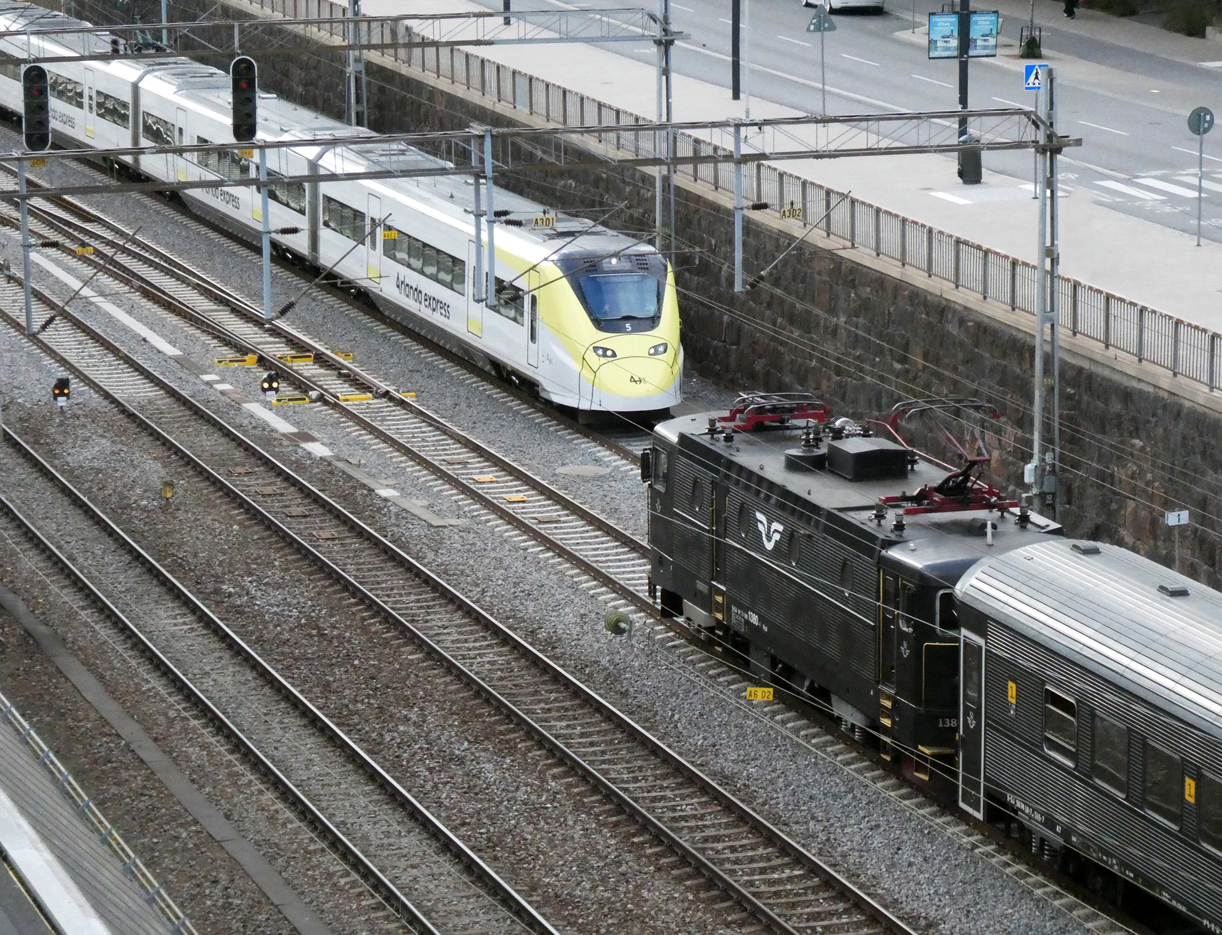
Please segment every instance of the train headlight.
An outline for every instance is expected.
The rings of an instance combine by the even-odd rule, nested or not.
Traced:
[[[608,359],[616,358],[616,352],[611,348],[600,346],[593,346],[592,349],[594,354],[599,358]]]
[[[648,356],[660,356],[666,354],[668,350],[668,343],[663,342],[648,349]]]

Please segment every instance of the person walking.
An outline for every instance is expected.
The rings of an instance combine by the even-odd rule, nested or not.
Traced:
[[[1070,19],[1074,19],[1077,6],[1078,6],[1078,0],[1064,0],[1064,15]]]

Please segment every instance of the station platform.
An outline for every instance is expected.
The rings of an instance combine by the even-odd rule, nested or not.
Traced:
[[[167,902],[147,872],[17,711],[4,696],[0,694],[0,858],[5,866],[0,869],[0,935],[157,935],[194,931],[180,915],[175,920],[156,906]]]

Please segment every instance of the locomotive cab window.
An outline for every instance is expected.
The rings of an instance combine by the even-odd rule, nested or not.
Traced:
[[[1093,724],[1093,752],[1092,777],[1101,784],[1122,797],[1127,794],[1128,754],[1129,750],[1128,731],[1126,727],[1096,712]]]
[[[959,627],[957,616],[957,611],[954,599],[954,593],[952,589],[938,591],[935,610],[935,625],[938,629],[948,631],[957,631]]]
[[[668,464],[668,452],[664,449],[658,448],[654,450],[652,462],[652,482],[655,489],[659,492],[665,492],[666,488]]]
[[[1076,762],[1078,737],[1076,702],[1064,695],[1050,688],[1044,688],[1044,746],[1046,751],[1072,765]]]
[[[1181,758],[1165,750],[1148,740],[1145,745],[1145,771],[1144,800],[1146,811],[1176,828],[1180,828],[1184,791],[1183,771]]]
[[[1196,801],[1198,812],[1199,836],[1202,843],[1218,852],[1222,852],[1222,780],[1207,773],[1202,773],[1196,783]]]

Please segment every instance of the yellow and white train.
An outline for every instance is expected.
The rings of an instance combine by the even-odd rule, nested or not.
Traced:
[[[683,364],[676,293],[671,265],[652,247],[583,219],[558,213],[497,187],[493,197],[498,217],[495,233],[497,300],[494,307],[475,299],[476,250],[486,252],[486,234],[475,240],[474,185],[466,176],[269,185],[269,227],[299,229],[298,233],[272,235],[281,249],[319,268],[335,267],[336,274],[360,285],[379,308],[396,319],[450,343],[556,404],[588,412],[663,412],[680,401]],[[232,142],[229,75],[187,60],[102,59],[48,64],[54,138],[74,148],[119,148]],[[350,134],[353,142],[339,147],[296,146],[268,151],[269,179],[337,171],[396,170],[445,165],[437,159],[260,92],[258,140],[283,141]],[[167,181],[216,180],[217,186],[182,191],[189,207],[250,238],[262,228],[260,198],[255,188],[226,186],[224,182],[259,174],[247,144],[234,143],[234,150],[200,156],[142,155],[121,160],[146,177]],[[73,33],[0,38],[0,49],[24,61],[88,51],[103,56],[111,50],[108,36]],[[0,31],[85,24],[26,4],[0,0]],[[21,113],[21,66],[0,66],[0,107]]]

